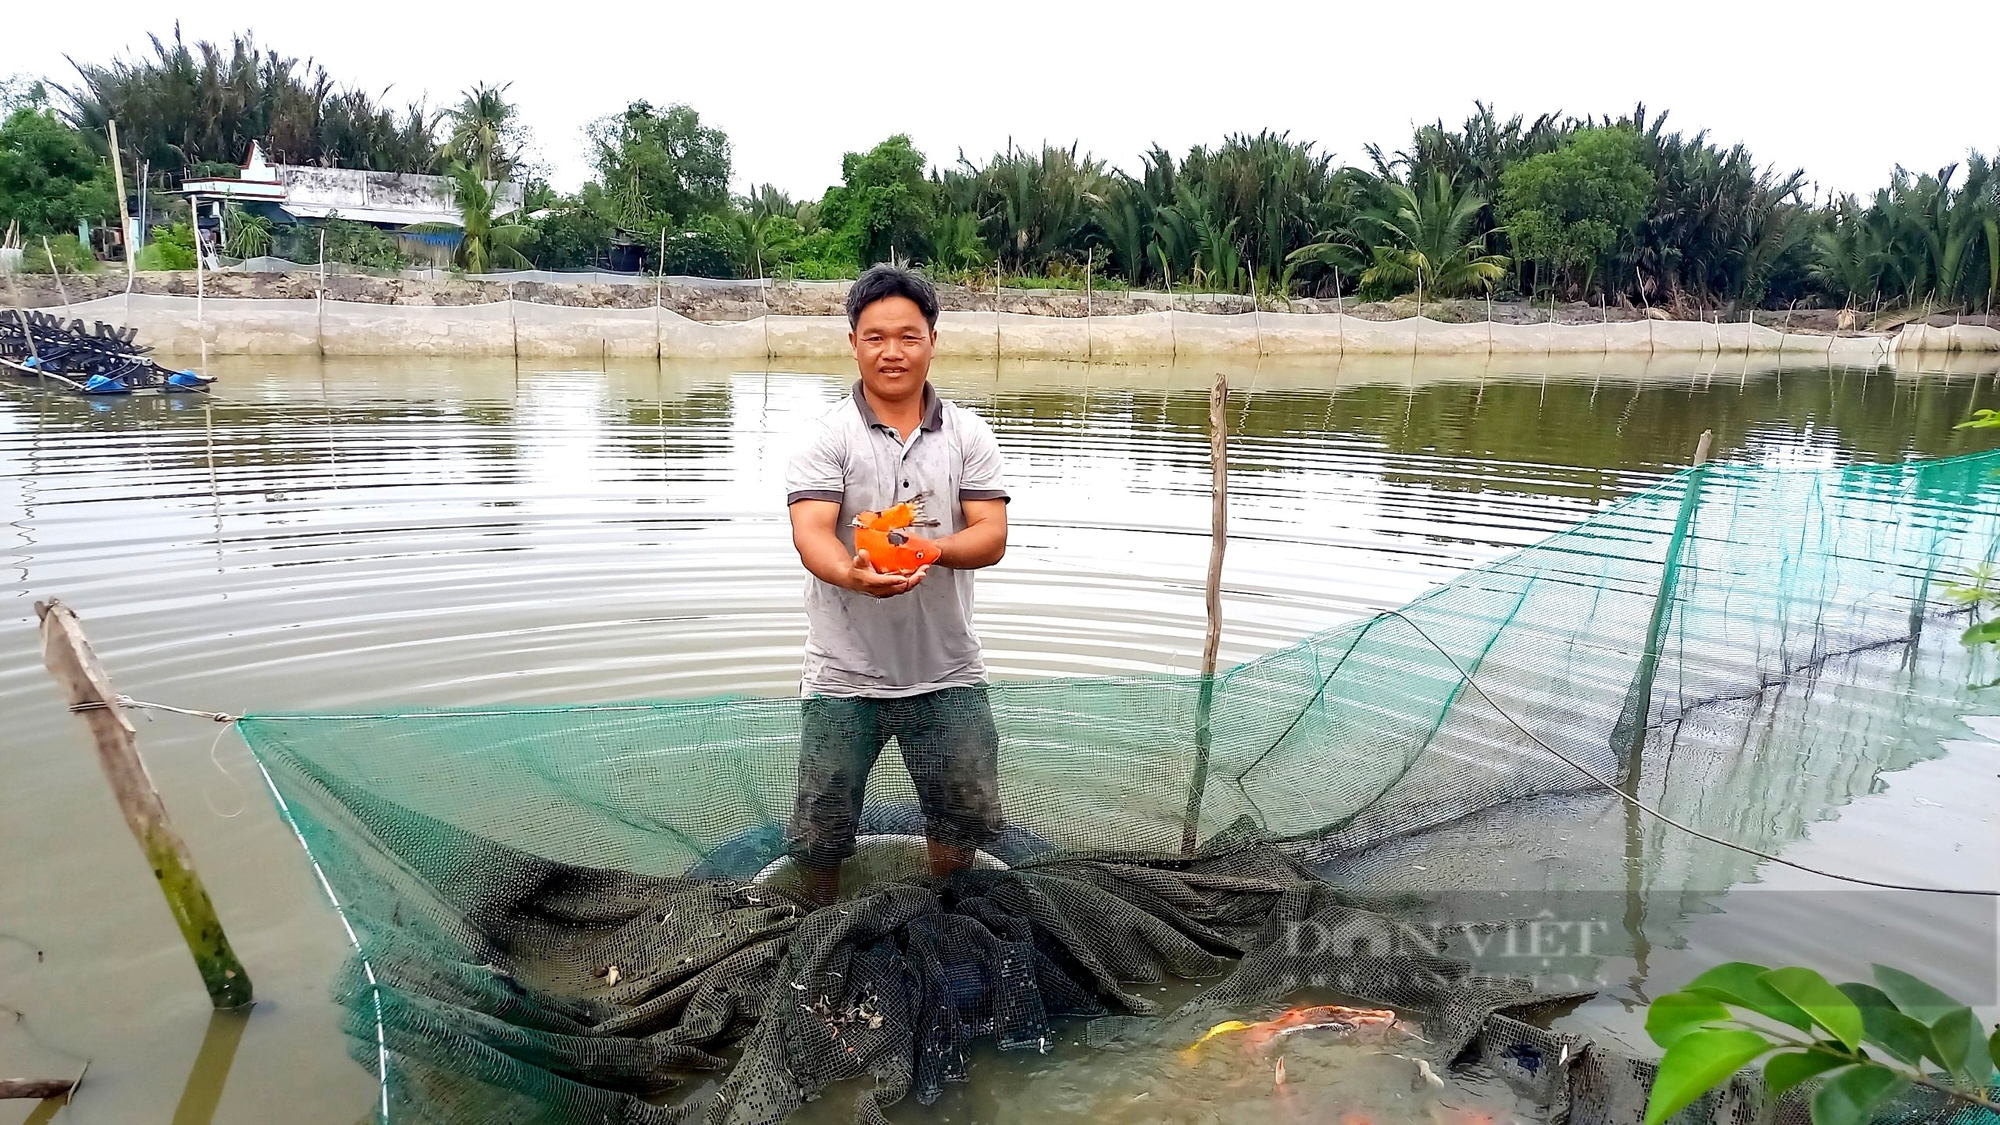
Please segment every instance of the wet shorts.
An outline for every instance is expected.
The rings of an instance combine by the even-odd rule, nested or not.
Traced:
[[[816,866],[831,867],[853,854],[868,775],[889,739],[894,737],[917,792],[930,837],[958,847],[980,848],[1003,826],[997,779],[998,738],[984,686],[965,686],[903,698],[813,697],[803,700],[802,743],[798,791],[787,835],[788,852]]]

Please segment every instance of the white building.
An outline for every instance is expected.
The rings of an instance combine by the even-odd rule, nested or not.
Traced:
[[[254,144],[237,178],[201,177],[184,179],[181,191],[190,198],[202,227],[215,228],[226,204],[234,203],[283,225],[301,219],[322,220],[330,215],[394,230],[426,224],[462,225],[452,177],[267,163],[259,145]],[[521,209],[524,191],[519,183],[488,184],[497,191],[493,213],[495,219]],[[414,239],[432,247],[443,241],[435,235],[417,235]]]

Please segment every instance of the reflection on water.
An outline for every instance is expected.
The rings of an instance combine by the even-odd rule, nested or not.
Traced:
[[[793,690],[803,629],[798,568],[783,524],[781,466],[799,430],[845,391],[841,376],[655,364],[566,373],[484,361],[234,359],[213,367],[224,379],[214,400],[84,401],[0,387],[0,570],[11,609],[0,616],[0,857],[0,930],[38,947],[0,940],[0,1000],[32,1013],[42,1043],[94,1057],[91,1095],[63,1114],[74,1121],[172,1121],[176,1089],[213,1104],[215,1121],[260,1121],[277,1096],[298,1121],[352,1122],[369,1106],[374,1084],[347,1059],[326,990],[344,945],[295,846],[271,814],[241,746],[215,730],[181,718],[141,720],[141,741],[264,1000],[222,1084],[199,1085],[207,1003],[91,760],[38,665],[30,601],[55,594],[76,605],[125,693],[227,711],[406,702],[574,701]],[[1472,566],[1565,527],[1685,463],[1702,429],[1716,432],[1716,456],[1808,466],[1951,455],[1991,441],[1950,427],[1996,397],[1991,374],[1752,370],[1712,358],[1625,368],[1560,357],[1501,370],[1437,360],[1236,368],[1224,661],[1242,660],[1374,609],[1398,604]],[[981,580],[979,622],[997,676],[1192,669],[1199,657],[1208,506],[1206,394],[1215,369],[1011,365],[939,371],[943,392],[988,415],[1010,460],[1015,535],[1006,563]],[[1908,814],[1843,854],[1839,823],[1812,828],[1812,816],[1887,785],[1898,799],[1995,803],[1994,769],[1958,768],[1959,754],[1881,779],[1933,754],[1947,714],[1918,723],[1907,747],[1830,725],[1822,755],[1850,763],[1808,801],[1787,800],[1784,778],[1737,779],[1722,754],[1705,766],[1761,836],[1834,851],[1829,863],[1978,884],[1973,854],[1945,855]],[[994,1101],[958,1103],[966,1120],[1114,1117],[1108,1098],[1158,1099],[1171,1083],[1165,1061],[1076,1069],[1062,1055],[992,1062]],[[1672,916],[1658,932],[1698,946],[1612,966],[1614,1009],[1729,943],[1691,904],[1647,901]],[[1855,906],[1850,930],[1893,952],[1914,928],[1957,926],[1915,904],[1884,929],[1877,907]],[[1288,1062],[1294,1087],[1343,1088],[1344,1105],[1368,1105],[1364,1064]],[[1281,1118],[1279,1104],[1232,1093],[1221,1073],[1206,1121],[1248,1104]],[[50,1065],[18,1031],[0,1026],[0,1057]],[[1623,814],[1609,806],[1573,827],[1623,839]],[[1539,879],[1584,880],[1554,864]],[[1016,1105],[1027,1087],[1053,1100]]]

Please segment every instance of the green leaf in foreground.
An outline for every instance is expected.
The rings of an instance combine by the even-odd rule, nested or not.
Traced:
[[[1814,1097],[1812,1108],[1813,1125],[1869,1125],[1876,1106],[1907,1088],[1909,1081],[1893,1071],[1878,1066],[1857,1066],[1831,1078]]]
[[[1776,1054],[1766,1063],[1764,1073],[1769,1094],[1775,1098],[1805,1080],[1823,1072],[1850,1065],[1850,1060],[1826,1051],[1812,1049],[1804,1052]]]
[[[1715,1000],[1682,992],[1674,992],[1659,997],[1648,1006],[1646,1030],[1655,1043],[1662,1047],[1669,1047],[1680,1038],[1701,1028],[1706,1024],[1730,1019],[1730,1013],[1723,1004]]]
[[[1804,1031],[1810,1031],[1813,1021],[1801,1008],[1775,990],[1762,979],[1769,971],[1766,967],[1746,962],[1728,962],[1703,972],[1683,988],[1683,992],[1746,1008]]]
[[[1870,985],[1851,982],[1838,985],[1839,990],[1855,1003],[1861,1015],[1866,1041],[1879,1047],[1899,1061],[1915,1067],[1932,1048],[1930,1028],[1900,1011],[1882,991]]]
[[[1985,643],[2000,642],[2000,620],[1992,620],[1977,623],[1967,628],[1961,635],[1961,643],[1968,646]]]
[[[1788,967],[1766,972],[1760,979],[1770,988],[1795,1004],[1824,1029],[1851,1051],[1859,1047],[1863,1033],[1863,1017],[1854,1002],[1817,972],[1808,968]]]
[[[1707,1030],[1685,1034],[1669,1047],[1660,1061],[1646,1110],[1644,1125],[1659,1125],[1772,1047],[1771,1042],[1755,1031]]]
[[[2000,1067],[2000,1025],[1996,1027],[1989,1041],[1989,1056],[1996,1067]]]
[[[1900,1010],[1928,1026],[1946,1014],[1963,1005],[1939,990],[1911,974],[1875,963],[1871,968],[1881,989]]]
[[[1935,1049],[1932,1056],[1947,1068],[1956,1079],[1969,1084],[1984,1085],[1993,1072],[1993,1065],[1981,1029],[1970,1007],[1959,1006],[1937,1019],[1929,1030]]]

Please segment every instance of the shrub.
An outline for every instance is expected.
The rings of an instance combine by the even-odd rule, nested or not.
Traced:
[[[194,234],[190,224],[182,222],[153,230],[151,242],[140,251],[135,263],[137,269],[150,271],[173,270],[189,270],[195,268]]]
[[[56,267],[63,273],[90,273],[98,271],[101,267],[93,252],[83,245],[74,233],[62,233],[49,238],[47,251],[43,249],[40,238],[32,239],[24,248],[21,270],[25,273],[47,275],[50,271],[50,255],[54,257]]]

